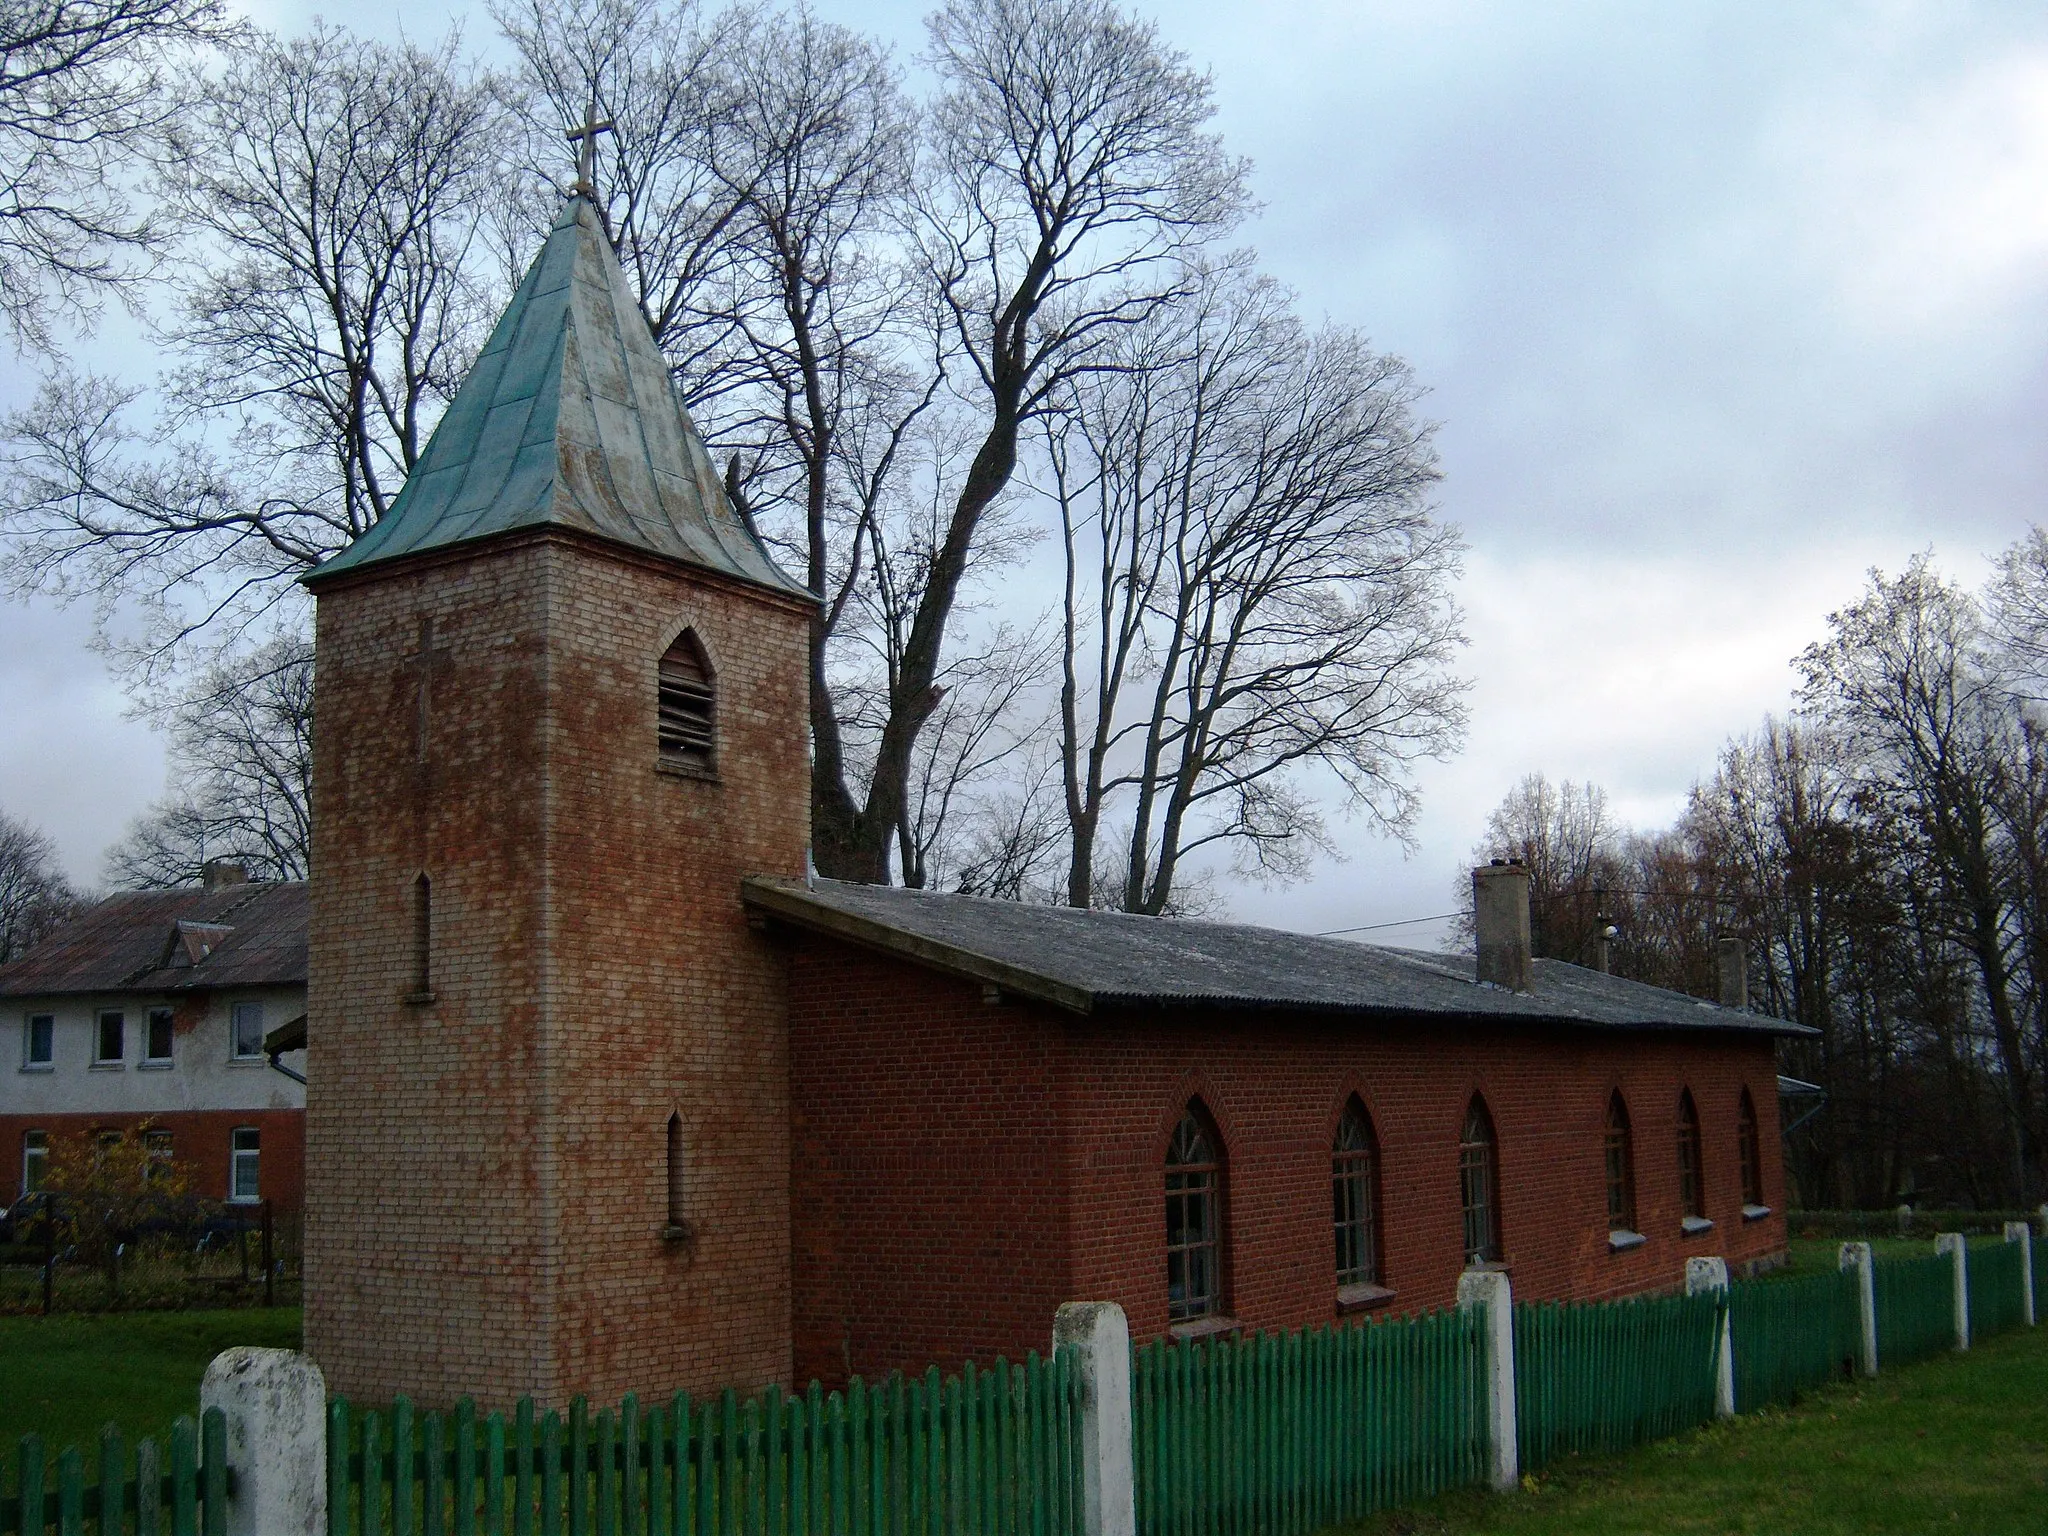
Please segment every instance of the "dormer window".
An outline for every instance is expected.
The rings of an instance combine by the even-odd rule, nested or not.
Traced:
[[[661,764],[707,774],[714,770],[715,724],[714,676],[702,647],[693,630],[683,630],[660,660],[658,671],[658,745]]]

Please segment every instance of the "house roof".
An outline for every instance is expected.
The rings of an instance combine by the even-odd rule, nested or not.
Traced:
[[[823,881],[805,882],[757,877],[744,882],[744,900],[758,913],[1086,1015],[1133,1007],[1265,1009],[1365,1016],[1425,1015],[1458,1022],[1531,1022],[1606,1029],[1713,1031],[1765,1036],[1811,1034],[1807,1027],[1723,1007],[1687,996],[1554,960],[1535,961],[1532,993],[1520,994],[1477,982],[1473,958],[1390,948],[1259,927],[1022,904],[977,897]]]
[[[810,593],[780,572],[749,525],[733,511],[708,452],[675,396],[670,376],[590,200],[578,194],[568,200],[473,367],[383,518],[305,578],[310,584],[375,563],[524,529],[554,527],[578,531],[807,599]]]
[[[60,927],[18,959],[0,968],[0,997],[127,992],[170,993],[233,987],[304,985],[307,977],[308,890],[303,882],[234,884],[210,890],[189,888],[116,894]]]

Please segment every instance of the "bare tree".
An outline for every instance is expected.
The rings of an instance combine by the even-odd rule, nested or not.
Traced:
[[[182,309],[165,339],[174,363],[162,422],[153,429],[136,424],[137,391],[100,380],[56,379],[8,426],[6,530],[15,536],[8,574],[18,587],[140,600],[157,613],[147,660],[162,661],[201,629],[218,641],[267,614],[308,567],[373,524],[386,510],[473,353],[492,308],[477,262],[499,117],[489,82],[469,74],[452,39],[435,50],[382,46],[327,28],[295,42],[259,38],[212,84],[162,188],[196,234],[180,284]]]
[[[1047,419],[1051,485],[1060,517],[1065,568],[1060,735],[1071,843],[1066,900],[1091,905],[1103,816],[1116,801],[1126,847],[1118,862],[1116,903],[1131,911],[1165,911],[1184,860],[1206,848],[1229,849],[1260,872],[1292,874],[1310,851],[1328,847],[1315,792],[1329,785],[1376,826],[1400,836],[1415,812],[1410,763],[1448,751],[1463,731],[1462,685],[1449,666],[1461,638],[1449,591],[1461,547],[1455,533],[1432,519],[1426,495],[1437,479],[1429,427],[1413,415],[1418,392],[1408,369],[1344,327],[1307,333],[1283,289],[1233,267],[1195,274],[1192,294],[1155,310],[1096,353],[1096,366],[1053,397],[1061,414]]]
[[[99,294],[133,284],[140,272],[129,258],[154,254],[167,236],[161,225],[137,210],[127,188],[146,152],[179,110],[174,64],[180,51],[231,36],[221,0],[12,0],[0,9],[0,308],[17,342],[48,349],[56,316],[90,320]]]
[[[288,635],[207,670],[168,712],[173,795],[137,821],[107,855],[107,879],[128,888],[156,888],[198,883],[209,860],[232,859],[258,879],[301,880],[309,870],[313,652],[308,642]]]
[[[0,965],[24,953],[79,907],[81,899],[61,873],[53,840],[39,830],[0,811]]]
[[[1541,771],[1523,777],[1488,816],[1485,833],[1471,852],[1475,862],[1504,857],[1521,861],[1529,872],[1532,944],[1535,954],[1589,965],[1594,962],[1598,930],[1618,919],[1643,866],[1658,863],[1657,851],[1647,846],[1631,850],[1628,831],[1610,816],[1605,789],[1589,781],[1552,783]],[[1458,894],[1469,906],[1471,889],[1461,881]]]
[[[941,82],[922,174],[918,247],[969,385],[980,437],[931,553],[889,697],[865,801],[827,785],[815,829],[821,869],[864,881],[886,880],[892,839],[905,814],[916,738],[943,700],[939,682],[952,616],[988,512],[1009,485],[1018,463],[1020,435],[1052,393],[1082,370],[1113,336],[1185,290],[1188,255],[1234,226],[1246,207],[1244,166],[1228,158],[1205,126],[1213,111],[1208,80],[1160,42],[1155,27],[1131,19],[1103,0],[954,0],[930,18],[931,62]]]

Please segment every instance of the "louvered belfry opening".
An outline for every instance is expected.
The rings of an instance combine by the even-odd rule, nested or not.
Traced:
[[[663,761],[710,771],[714,762],[714,717],[715,695],[711,670],[693,630],[683,631],[660,660],[658,676],[658,746]]]

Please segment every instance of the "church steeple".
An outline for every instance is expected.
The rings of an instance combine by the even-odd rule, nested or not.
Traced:
[[[425,551],[543,526],[575,530],[789,594],[804,592],[778,569],[750,528],[734,513],[704,444],[675,397],[665,362],[645,324],[591,202],[575,194],[568,199],[540,251],[385,517],[306,578],[316,586],[329,576]]]

